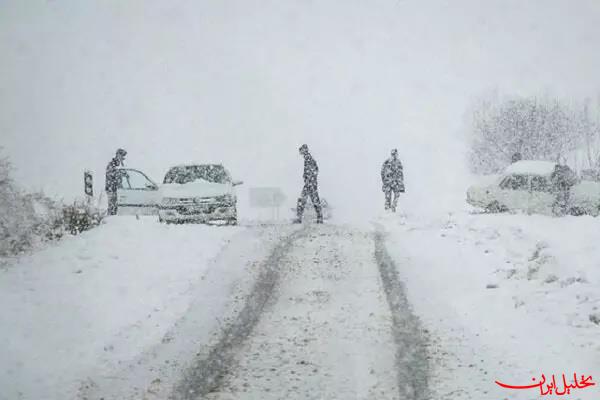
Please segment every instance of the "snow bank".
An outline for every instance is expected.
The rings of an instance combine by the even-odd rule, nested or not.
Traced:
[[[540,396],[538,392],[512,391],[496,386],[495,380],[514,385],[530,385],[532,377],[567,374],[572,377],[573,373],[600,376],[600,346],[597,340],[600,328],[595,318],[600,308],[600,249],[598,245],[598,220],[590,217],[553,218],[541,216],[503,215],[473,215],[462,213],[449,215],[443,219],[385,219],[384,226],[389,231],[388,250],[396,260],[401,278],[405,281],[409,299],[431,334],[431,355],[436,366],[432,380],[435,398],[471,399],[476,398],[530,398]],[[598,386],[573,393],[578,398],[598,398]]]
[[[223,228],[200,225],[170,226],[159,224],[155,218],[118,217],[109,219],[105,225],[76,237],[70,237],[55,246],[19,260],[17,264],[0,271],[0,364],[0,399],[61,399],[74,398],[74,392],[89,369],[93,368],[101,359],[128,360],[140,353],[147,346],[159,342],[174,322],[180,318],[197,295],[194,291],[208,268],[208,261],[216,255],[227,239],[244,228]]]

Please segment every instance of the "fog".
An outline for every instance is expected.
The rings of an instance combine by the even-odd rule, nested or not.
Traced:
[[[379,169],[392,147],[397,147],[405,167],[408,202],[416,209],[448,210],[462,203],[468,178],[465,161],[466,145],[461,126],[471,98],[491,89],[510,94],[551,93],[567,97],[597,96],[600,91],[600,4],[596,1],[392,1],[128,1],[0,1],[0,143],[16,167],[15,176],[22,186],[69,199],[82,194],[82,170],[94,170],[96,193],[103,188],[105,166],[119,146],[128,150],[127,166],[141,169],[159,182],[170,165],[191,161],[220,161],[248,186],[282,186],[291,205],[301,190],[302,160],[296,149],[307,142],[320,167],[320,194],[347,216],[370,215],[383,207]]]

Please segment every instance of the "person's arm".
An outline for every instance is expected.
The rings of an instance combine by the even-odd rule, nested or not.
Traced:
[[[314,158],[310,157],[305,164],[305,170],[304,174],[305,176],[305,180],[314,180],[317,178],[318,168],[317,164]]]
[[[112,162],[109,162],[109,163],[106,168],[105,179],[105,189],[108,190],[112,190],[114,184],[115,178],[115,176],[114,171],[115,173],[114,167]]]
[[[399,174],[400,186],[400,190],[403,194],[405,192],[405,188],[403,171],[403,167],[401,163],[400,164]]]
[[[305,158],[303,168],[303,180],[306,182],[308,179],[309,170],[309,166],[307,161]]]

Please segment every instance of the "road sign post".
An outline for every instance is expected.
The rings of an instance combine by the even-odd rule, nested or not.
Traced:
[[[90,203],[93,196],[93,176],[91,171],[87,170],[85,171],[84,172],[84,192],[86,196],[88,204]]]
[[[249,189],[249,198],[251,207],[256,208],[271,209],[271,215],[272,219],[279,219],[279,211],[280,207],[286,201],[286,197],[280,188],[276,187],[255,187]]]

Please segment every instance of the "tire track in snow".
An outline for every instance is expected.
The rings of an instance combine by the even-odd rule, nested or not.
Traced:
[[[376,229],[374,236],[375,255],[389,306],[392,314],[393,334],[396,346],[396,360],[398,376],[398,386],[402,400],[417,400],[428,399],[428,377],[429,365],[427,355],[426,340],[424,336],[420,322],[417,317],[413,314],[405,293],[404,283],[399,278],[397,267],[387,251],[385,244],[385,234],[381,225],[375,223]]]
[[[280,260],[290,251],[295,241],[306,234],[306,228],[296,231],[284,238],[272,251],[269,256],[260,266],[260,270],[252,290],[246,300],[242,309],[232,323],[225,327],[218,341],[210,350],[208,355],[195,361],[192,367],[188,369],[183,379],[176,387],[169,399],[175,400],[194,400],[200,398],[217,389],[220,385],[223,377],[234,362],[235,356],[241,346],[251,333],[258,322],[265,306],[269,300],[280,277]]]
[[[292,250],[281,260],[282,276],[276,288],[278,295],[272,298],[251,334],[237,353],[233,364],[217,389],[203,398],[207,400],[257,399],[270,400],[288,399],[293,400],[340,400],[344,399],[367,400],[379,399],[404,400],[398,387],[397,367],[406,368],[404,364],[396,363],[394,330],[392,316],[373,251],[373,237],[371,232],[348,226],[327,225],[309,228],[309,234],[299,239]]]

